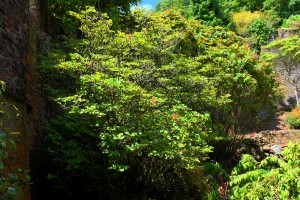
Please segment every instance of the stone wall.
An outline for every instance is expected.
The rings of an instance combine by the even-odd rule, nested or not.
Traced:
[[[12,172],[17,168],[22,168],[28,171],[31,162],[35,161],[33,157],[29,157],[34,150],[34,147],[42,133],[42,126],[45,114],[45,101],[41,90],[38,84],[36,72],[34,67],[36,64],[35,54],[36,44],[36,39],[38,18],[35,4],[35,0],[0,0],[0,79],[6,83],[6,90],[1,100],[4,101],[5,106],[1,108],[11,116],[10,118],[1,117],[4,122],[0,127],[0,130],[8,132],[12,131],[20,133],[13,136],[17,143],[17,152],[13,159],[9,159],[7,163],[8,167],[7,172]],[[23,195],[18,199],[27,200],[31,199],[29,184],[23,187]],[[18,117],[16,114],[12,104],[18,109]]]
[[[25,77],[26,65],[28,64],[27,59],[28,46],[27,42],[28,36],[28,11],[25,9],[28,8],[28,2],[25,0],[1,0],[0,3],[0,66],[0,80],[6,81],[7,89],[7,94],[20,101],[25,102]]]
[[[21,168],[27,170],[29,169],[29,162],[28,139],[26,131],[26,85],[26,80],[25,76],[28,63],[28,8],[28,2],[25,0],[1,0],[0,3],[0,79],[6,83],[6,90],[2,100],[5,106],[1,108],[8,114],[1,117],[4,123],[1,126],[1,130],[9,133],[13,131],[18,133],[13,136],[17,143],[17,152],[14,157],[10,156],[6,162],[6,167],[5,172],[8,173],[10,172],[15,173],[16,168]],[[18,199],[30,200],[30,191],[29,184],[23,187],[24,194]],[[15,106],[18,110],[18,116],[14,107]]]
[[[300,28],[279,28],[278,31],[278,37],[281,38],[285,38],[295,35],[300,35]]]
[[[288,144],[290,142],[296,142],[300,140],[300,130],[279,130],[277,131],[263,131],[258,133],[254,132],[244,136],[241,147],[238,150],[240,155],[245,154],[250,154],[254,156],[257,160],[261,160],[265,158],[267,156],[279,154]],[[281,151],[277,152],[276,153],[276,149]]]

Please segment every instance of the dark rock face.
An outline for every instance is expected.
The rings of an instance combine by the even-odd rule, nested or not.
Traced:
[[[25,71],[28,64],[27,54],[28,48],[28,4],[27,0],[1,0],[0,3],[0,79],[6,83],[7,89],[7,93],[11,96],[20,101],[25,101],[25,87],[26,83],[25,78]]]
[[[1,115],[2,124],[1,124],[0,130],[8,133],[13,132],[20,133],[13,136],[17,144],[16,151],[10,154],[6,164],[5,173],[16,173],[18,167],[25,170],[29,170],[29,146],[26,128],[27,127],[26,104],[26,72],[29,66],[28,57],[29,44],[28,41],[28,0],[1,0],[0,3],[0,79],[6,83],[6,88],[4,96],[1,99],[5,106],[0,108],[11,117],[7,118]],[[18,199],[26,200],[30,200],[30,187],[28,183],[22,187],[23,192],[21,196],[18,196]],[[15,108],[19,109],[17,112]]]
[[[17,168],[21,168],[27,170],[32,166],[36,158],[30,154],[35,151],[35,147],[38,142],[38,138],[42,136],[42,126],[45,114],[45,102],[43,94],[37,83],[37,76],[34,67],[36,63],[35,59],[36,39],[36,24],[38,19],[29,7],[29,1],[31,7],[36,8],[32,5],[36,0],[0,0],[0,79],[6,83],[6,90],[3,97],[0,99],[6,105],[15,105],[6,107],[0,109],[14,117],[7,119],[1,118],[3,123],[0,127],[0,131],[12,132],[17,132],[20,134],[13,136],[17,144],[16,154],[7,161],[8,168],[7,172],[13,172]],[[30,190],[30,185],[28,184],[23,187],[23,191],[22,196],[18,199],[27,200],[31,199]],[[14,107],[17,107],[19,113],[16,117]],[[35,186],[35,181],[32,181],[32,185]]]

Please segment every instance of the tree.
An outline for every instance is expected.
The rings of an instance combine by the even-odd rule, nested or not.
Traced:
[[[252,42],[249,42],[252,48],[258,52],[259,54],[261,51],[262,46],[267,44],[269,41],[273,32],[271,28],[267,26],[267,25],[266,21],[261,19],[262,20],[256,20],[249,26],[250,40],[251,41],[252,39]]]
[[[55,178],[64,180],[65,168],[73,179],[77,179],[76,175],[81,174],[78,168],[67,168],[71,166],[83,166],[88,169],[94,165],[100,166],[93,155],[97,155],[105,159],[101,165],[127,177],[122,179],[122,189],[126,190],[127,181],[139,187],[140,194],[131,198],[150,196],[159,191],[172,195],[168,190],[184,196],[191,188],[185,190],[164,188],[173,181],[184,186],[184,182],[178,182],[170,178],[169,174],[179,174],[183,171],[193,169],[206,159],[207,153],[212,151],[206,141],[215,139],[215,135],[224,135],[246,129],[247,121],[255,118],[257,111],[274,96],[275,81],[269,65],[262,65],[240,37],[219,27],[205,26],[194,20],[187,20],[177,12],[170,10],[160,13],[147,13],[137,10],[131,13],[130,18],[135,26],[127,32],[111,30],[112,22],[106,15],[91,9],[72,14],[81,24],[80,29],[85,36],[81,39],[68,41],[68,46],[63,47],[70,52],[52,52],[49,58],[43,61],[40,66],[48,91],[52,92],[52,97],[67,113],[49,127],[47,151],[49,156],[62,172],[56,169],[50,172]],[[98,184],[102,181],[90,175],[80,179],[90,179]],[[199,196],[199,183],[196,190]],[[76,128],[71,124],[78,122]],[[100,170],[91,174],[99,174]],[[64,85],[71,85],[67,89]]]
[[[293,36],[287,38],[275,40],[265,47],[263,48],[268,49],[272,50],[271,51],[264,54],[265,59],[267,59],[273,62],[275,68],[285,79],[287,81],[294,86],[295,90],[295,96],[297,103],[298,106],[299,104],[299,95],[300,73],[300,62],[299,58],[300,52],[300,38],[297,36]]]
[[[93,6],[99,11],[108,13],[110,17],[114,22],[114,29],[120,29],[121,24],[125,17],[129,13],[131,5],[136,5],[141,0],[126,0],[122,1],[114,0],[87,0],[83,1],[79,0],[48,0],[40,4],[45,8],[42,11],[46,13],[42,13],[46,21],[45,25],[45,29],[48,35],[49,33],[54,39],[59,35],[63,35],[76,36],[79,34],[77,30],[79,24],[74,23],[69,14],[69,11],[78,12],[86,9],[86,6]],[[48,5],[42,5],[46,3]]]
[[[226,0],[222,2],[222,4],[226,4],[226,7],[229,7],[232,13],[240,12],[245,11],[252,11],[250,12],[258,11],[262,10],[264,0],[254,0],[250,1],[248,0],[244,0],[226,1]]]
[[[202,1],[198,0],[192,0],[192,1],[194,8],[194,17],[197,19],[202,21],[202,23],[209,25],[216,26],[220,26],[232,28],[230,13],[230,9],[229,7],[225,7],[224,1],[220,0],[206,0]]]
[[[282,19],[288,18],[289,16],[299,14],[300,0],[287,0],[289,1],[281,0],[265,0],[263,4],[263,10],[272,10],[272,11],[277,13],[278,15]]]
[[[178,11],[180,11],[184,17],[188,18],[193,17],[193,5],[191,0],[161,0],[156,6],[155,11],[158,12],[162,12],[171,9]]]
[[[92,9],[72,14],[82,22],[81,30],[85,35],[85,39],[77,42],[78,52],[70,54],[71,60],[58,62],[56,68],[62,67],[71,72],[73,77],[77,77],[78,88],[76,93],[59,98],[58,102],[65,105],[70,113],[63,118],[64,124],[71,125],[74,119],[68,119],[73,116],[85,121],[76,130],[80,131],[80,135],[73,134],[66,144],[61,142],[61,137],[56,128],[50,128],[47,140],[49,144],[49,151],[54,160],[60,160],[60,164],[70,166],[65,174],[72,177],[73,173],[80,170],[77,166],[90,168],[89,164],[96,152],[100,155],[107,158],[105,167],[120,172],[132,173],[129,179],[135,178],[140,187],[141,196],[146,195],[163,181],[167,181],[164,175],[174,171],[194,167],[204,160],[211,148],[206,144],[205,139],[211,130],[204,124],[209,123],[209,114],[193,111],[170,95],[165,92],[166,88],[161,87],[166,80],[159,80],[157,65],[163,66],[165,62],[169,62],[174,54],[172,53],[181,37],[183,37],[183,32],[172,31],[172,27],[181,27],[176,23],[183,24],[183,18],[174,14],[163,16],[148,17],[147,21],[143,23],[145,16],[137,11],[134,16],[139,25],[135,32],[128,34],[118,31],[111,31],[112,21],[108,19],[106,15],[98,13]],[[66,178],[52,172],[51,178],[58,180]],[[63,128],[68,135],[63,135],[64,139],[75,130],[71,128]],[[93,154],[85,147],[89,144],[94,148]],[[88,179],[98,182],[97,178],[89,175]],[[170,23],[172,17],[179,19],[179,21],[172,19],[175,24]],[[93,142],[92,138],[98,138],[97,143]],[[99,174],[99,169],[95,168],[95,174]],[[56,121],[54,127],[58,127]],[[126,187],[126,183],[122,187]]]

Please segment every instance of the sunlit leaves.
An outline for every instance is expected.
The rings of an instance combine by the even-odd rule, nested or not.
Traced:
[[[268,157],[260,162],[255,161],[250,155],[244,155],[242,159],[238,165],[234,168],[232,172],[230,184],[232,188],[230,192],[231,192],[231,199],[243,198],[250,199],[262,198],[262,197],[267,199],[276,197],[278,199],[298,199],[300,195],[299,191],[300,187],[299,180],[300,173],[299,156],[300,156],[299,145],[298,143],[292,144],[291,142],[283,151],[279,157],[275,156]]]

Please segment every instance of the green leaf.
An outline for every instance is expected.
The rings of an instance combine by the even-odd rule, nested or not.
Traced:
[[[14,199],[16,197],[17,193],[16,189],[12,187],[8,187],[7,190],[7,192],[6,193],[8,198],[10,199]]]

